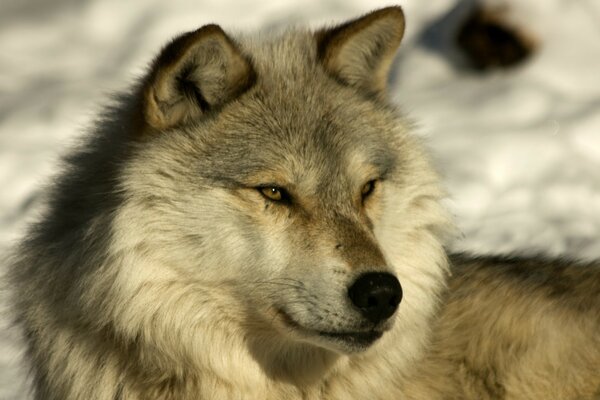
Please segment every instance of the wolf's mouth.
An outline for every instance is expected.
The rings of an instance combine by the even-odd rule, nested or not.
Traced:
[[[353,347],[365,348],[371,345],[382,336],[384,332],[372,329],[365,331],[346,331],[338,332],[314,330],[303,326],[294,320],[291,316],[281,309],[278,309],[277,312],[282,318],[285,324],[294,329],[310,335],[315,335],[330,340],[342,342]]]
[[[350,344],[357,345],[363,347],[369,346],[377,340],[383,336],[383,332],[379,331],[371,330],[370,331],[360,332],[318,332],[319,335],[326,338],[342,341]]]

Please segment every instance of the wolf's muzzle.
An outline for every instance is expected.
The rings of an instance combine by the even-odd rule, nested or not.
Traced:
[[[375,324],[391,317],[397,309],[402,297],[402,288],[397,278],[393,275],[388,273],[374,272],[361,274],[349,288],[348,295],[352,302],[359,310],[364,317]]]

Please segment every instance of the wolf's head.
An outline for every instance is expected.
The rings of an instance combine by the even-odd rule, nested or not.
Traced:
[[[142,118],[133,157],[125,169],[122,186],[127,201],[115,224],[115,250],[121,254],[137,254],[131,268],[120,274],[124,293],[141,296],[144,287],[162,288],[151,291],[129,315],[128,326],[147,312],[142,305],[171,301],[169,318],[173,326],[189,324],[202,331],[202,321],[236,321],[231,329],[273,346],[299,342],[341,353],[354,353],[375,346],[389,336],[409,353],[422,339],[445,273],[445,258],[439,236],[449,224],[437,201],[441,197],[436,178],[415,139],[407,133],[407,123],[386,100],[387,74],[404,32],[404,18],[400,8],[389,7],[337,27],[312,32],[292,30],[275,38],[232,38],[214,24],[176,38],[158,56],[140,90]],[[179,287],[178,296],[190,296],[184,300],[166,295],[170,284]],[[222,297],[229,299],[226,307],[219,302]]]

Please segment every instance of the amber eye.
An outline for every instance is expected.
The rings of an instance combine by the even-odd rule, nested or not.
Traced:
[[[369,181],[362,187],[361,192],[362,199],[364,200],[373,193],[374,190],[376,185],[376,180],[373,180]]]
[[[272,201],[276,201],[277,202],[282,201],[286,201],[290,198],[286,191],[282,188],[274,186],[266,186],[264,187],[259,187],[258,189],[263,196]]]

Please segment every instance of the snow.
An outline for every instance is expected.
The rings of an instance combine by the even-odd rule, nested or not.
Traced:
[[[508,4],[508,18],[540,41],[539,51],[527,64],[508,71],[477,74],[457,67],[453,60],[447,32],[471,0],[439,0],[435,2],[403,0],[409,30],[394,68],[392,97],[418,124],[417,133],[426,139],[450,196],[448,202],[464,235],[453,248],[490,253],[539,252],[600,259],[600,26],[600,4],[595,0],[481,0],[490,4]],[[38,192],[51,174],[56,161],[82,129],[86,127],[109,93],[126,88],[133,77],[139,75],[161,45],[174,35],[214,21],[231,30],[275,29],[292,24],[309,24],[313,26],[343,20],[381,6],[389,5],[389,1],[359,0],[250,1],[246,0],[164,1],[78,0],[4,0],[0,8],[0,129],[0,255],[14,242],[37,206]],[[0,399],[27,399],[25,376],[17,361],[22,347],[6,322],[0,322]]]

